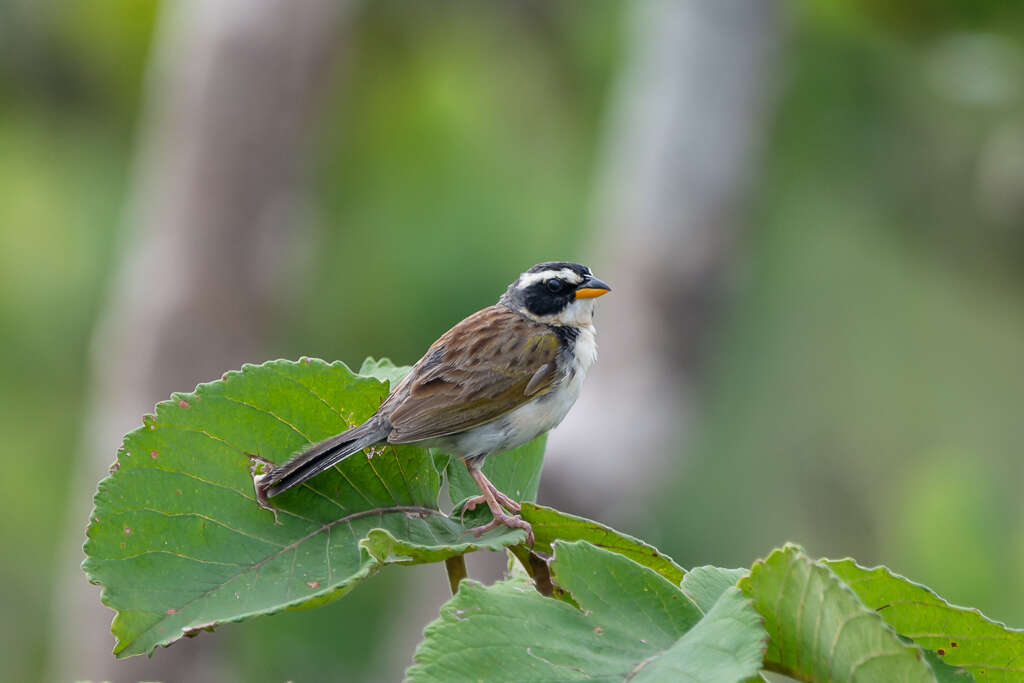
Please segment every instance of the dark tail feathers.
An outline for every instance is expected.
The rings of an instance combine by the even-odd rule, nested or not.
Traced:
[[[386,421],[374,417],[363,424],[310,446],[287,461],[271,470],[259,483],[259,487],[271,498],[309,479],[351,455],[386,438],[391,429]]]

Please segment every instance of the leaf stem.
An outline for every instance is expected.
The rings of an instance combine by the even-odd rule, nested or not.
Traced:
[[[542,557],[524,544],[519,544],[507,547],[509,551],[513,553],[533,580],[537,591],[543,595],[551,596],[555,593],[548,564]]]
[[[453,596],[457,593],[460,582],[468,576],[464,555],[462,554],[450,557],[445,560],[445,565],[448,576],[451,592]]]

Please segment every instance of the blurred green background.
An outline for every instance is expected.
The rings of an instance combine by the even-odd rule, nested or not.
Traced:
[[[804,543],[812,553],[884,564],[1013,626],[1024,627],[1024,163],[1024,5],[991,0],[804,2],[786,4],[780,78],[739,250],[743,266],[716,321],[701,378],[699,426],[651,504],[650,528],[630,528],[685,564],[745,565],[786,539]],[[410,363],[447,325],[492,301],[517,272],[540,259],[590,256],[587,214],[607,101],[624,49],[624,4],[601,0],[579,11],[566,4],[520,11],[486,5],[366,3],[349,18],[344,61],[320,107],[311,174],[319,241],[289,305],[271,356],[309,355],[355,363],[370,354]],[[90,335],[113,283],[149,51],[160,9],[158,2],[106,0],[100,4],[0,2],[0,436],[0,469],[7,475],[0,533],[4,595],[0,630],[9,680],[40,680],[61,644],[52,642],[53,598],[64,525],[62,507],[85,416]],[[388,632],[407,594],[395,577],[383,576],[329,607],[226,627],[218,631],[242,680],[366,679],[390,657]],[[371,286],[386,271],[389,287]]]

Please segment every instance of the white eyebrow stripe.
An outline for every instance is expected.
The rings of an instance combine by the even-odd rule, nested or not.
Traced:
[[[546,280],[550,278],[561,278],[572,284],[578,284],[584,280],[580,275],[570,268],[563,268],[559,270],[547,270],[535,273],[524,273],[520,276],[517,288],[522,289],[526,288],[535,283]]]

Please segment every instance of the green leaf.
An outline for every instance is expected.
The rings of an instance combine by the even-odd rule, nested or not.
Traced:
[[[737,587],[728,587],[697,624],[672,646],[645,666],[638,665],[631,680],[637,683],[644,681],[740,681],[756,675],[761,667],[768,636],[762,626],[762,618],[752,607],[751,602]]]
[[[507,546],[522,542],[526,535],[522,532],[513,532],[501,529],[485,534],[479,540],[471,534],[466,533],[464,528],[455,525],[458,534],[436,539],[421,539],[416,543],[396,535],[387,529],[375,528],[370,530],[360,544],[375,559],[381,564],[401,564],[408,565],[441,562],[451,557],[482,549],[501,550]],[[450,519],[453,524],[456,520]]]
[[[486,587],[471,581],[464,582],[458,594],[442,607],[440,618],[428,626],[407,676],[413,682],[478,680],[485,671],[489,681],[555,680],[676,680],[689,675],[685,680],[724,682],[742,680],[757,673],[767,636],[748,600],[733,588],[706,616],[674,585],[655,572],[623,556],[583,542],[557,543],[551,570],[561,586],[572,593],[581,609],[539,594],[522,579],[514,579]]]
[[[845,581],[867,606],[878,611],[882,618],[899,633],[911,639],[919,646],[934,652],[949,666],[966,669],[978,680],[1004,682],[1024,680],[1024,632],[988,619],[977,610],[952,605],[926,587],[893,573],[887,567],[863,568],[850,559],[824,561],[841,579]]]
[[[591,520],[561,512],[544,506],[525,504],[522,511],[523,518],[532,524],[535,537],[535,550],[552,553],[552,543],[557,539],[568,541],[582,540],[601,548],[620,554],[656,572],[678,587],[686,572],[667,555],[638,539]]]
[[[537,495],[547,436],[543,434],[532,441],[518,448],[488,457],[483,464],[483,472],[498,489],[516,501],[534,501]],[[449,493],[453,505],[457,505],[466,499],[480,494],[480,490],[470,476],[461,460],[453,457],[448,461],[447,470]]]
[[[561,587],[571,593],[580,607],[630,630],[639,632],[653,624],[660,635],[652,635],[651,645],[669,646],[702,617],[699,608],[680,591],[678,587],[657,573],[619,554],[605,550],[585,541],[567,542],[559,541],[554,545],[555,555],[551,563],[552,578]]]
[[[395,366],[393,362],[387,358],[382,358],[377,360],[372,357],[367,357],[360,368],[358,374],[367,377],[373,377],[383,381],[388,381],[393,389],[409,372],[412,366]]]
[[[303,485],[272,499],[279,515],[256,505],[249,453],[280,463],[309,443],[326,438],[368,418],[388,393],[388,383],[354,374],[343,364],[306,359],[300,362],[278,361],[244,368],[157,406],[155,416],[146,416],[143,427],[127,435],[111,475],[100,483],[87,536],[85,570],[92,582],[103,585],[102,601],[117,611],[112,627],[118,657],[142,653],[213,625],[288,608],[310,606],[339,597],[385,564],[434,561],[478,547],[498,549],[525,539],[522,530],[495,529],[478,539],[466,535],[460,522],[443,514],[437,506],[441,477],[428,451],[410,446],[376,447],[372,459],[358,453]]]
[[[936,653],[930,650],[924,650],[925,658],[928,663],[931,667],[935,675],[937,683],[972,683],[976,680],[972,674],[966,669],[958,666],[952,666],[947,663]]]
[[[749,573],[749,569],[727,569],[711,566],[704,566],[691,569],[682,580],[681,588],[702,610],[708,611],[728,588],[736,585],[741,578]]]
[[[772,637],[765,658],[766,668],[806,681],[824,681],[873,683],[877,681],[934,682],[935,678],[920,649],[903,643],[877,613],[864,606],[853,592],[826,566],[812,561],[796,546],[788,545],[753,565],[749,575],[740,580],[740,588],[753,599],[755,608],[765,617],[765,628]]]

